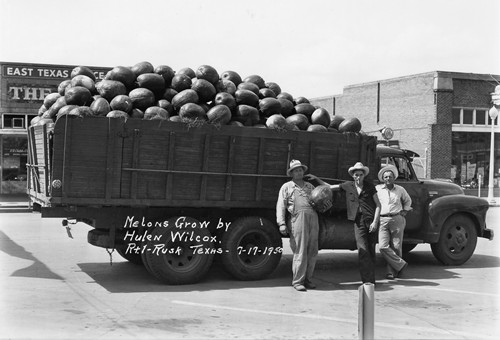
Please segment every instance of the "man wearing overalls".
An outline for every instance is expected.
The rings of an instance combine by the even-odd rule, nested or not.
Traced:
[[[316,288],[315,284],[311,281],[312,278],[318,252],[318,236],[319,228],[318,215],[311,205],[309,200],[314,187],[311,183],[304,181],[304,173],[309,169],[298,160],[292,160],[286,174],[292,178],[292,180],[283,184],[279,192],[276,209],[277,217],[277,222],[280,228],[280,232],[284,235],[290,234],[290,246],[293,252],[292,274],[293,272],[292,286],[298,291],[303,291]]]

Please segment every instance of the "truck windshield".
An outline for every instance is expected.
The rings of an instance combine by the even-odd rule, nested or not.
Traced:
[[[398,175],[397,180],[402,181],[400,180],[407,181],[413,181],[418,180],[416,176],[411,165],[407,159],[403,157],[382,157],[380,167],[387,165],[394,165],[398,171]]]

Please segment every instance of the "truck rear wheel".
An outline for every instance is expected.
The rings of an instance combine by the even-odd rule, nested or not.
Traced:
[[[188,217],[182,217],[182,226],[176,225],[176,222],[181,218],[172,218],[168,220],[168,227],[157,227],[151,233],[151,238],[143,243],[143,258],[146,261],[145,266],[148,271],[162,282],[168,284],[175,285],[196,283],[202,279],[210,268],[214,257],[214,245],[211,234],[207,228],[201,228],[199,223],[196,219]]]
[[[461,265],[467,261],[472,255],[475,249],[477,242],[477,233],[474,222],[468,217],[464,215],[452,215],[444,224],[438,242],[431,244],[432,253],[438,261],[445,265]]]
[[[236,220],[232,223],[228,231],[223,234],[222,241],[222,249],[221,260],[225,269],[236,278],[242,280],[259,280],[271,274],[279,263],[282,252],[282,239],[276,226],[268,220],[260,217],[245,217]]]

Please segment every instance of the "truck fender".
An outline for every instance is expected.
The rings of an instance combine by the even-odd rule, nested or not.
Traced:
[[[432,227],[437,230],[440,230],[446,220],[451,216],[458,213],[467,215],[472,218],[475,223],[478,235],[483,235],[483,231],[485,228],[485,218],[489,205],[487,201],[478,197],[457,194],[455,195],[449,195],[440,197],[433,200],[429,205],[428,213],[430,222]]]

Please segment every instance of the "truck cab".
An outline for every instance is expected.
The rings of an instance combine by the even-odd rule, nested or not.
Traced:
[[[440,262],[446,265],[459,265],[465,263],[474,252],[478,236],[493,240],[493,231],[485,227],[485,217],[489,206],[486,200],[472,196],[466,196],[460,186],[443,181],[418,178],[412,165],[412,160],[419,155],[411,151],[382,145],[377,145],[377,158],[379,162],[379,169],[386,165],[391,164],[397,167],[399,174],[395,183],[405,188],[412,199],[412,211],[407,215],[403,251],[408,252],[420,243],[430,243],[433,254]]]

